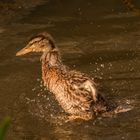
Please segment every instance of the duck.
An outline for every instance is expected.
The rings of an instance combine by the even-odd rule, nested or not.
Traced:
[[[104,96],[103,96],[98,92],[96,83],[86,74],[76,70],[74,70],[63,64],[59,50],[53,38],[49,33],[45,32],[36,35],[30,38],[30,39],[25,47],[17,52],[15,56],[22,56],[29,53],[42,53],[40,60],[42,64],[42,79],[45,87],[53,94],[54,94],[56,100],[61,107],[68,115],[70,120],[80,119],[85,120],[89,120],[94,118],[102,114],[106,114],[107,112],[111,112],[111,114],[115,114],[119,112],[124,112],[127,110],[118,110],[118,108],[112,109],[108,103]]]

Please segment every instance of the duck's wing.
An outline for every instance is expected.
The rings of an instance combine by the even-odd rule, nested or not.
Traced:
[[[90,80],[90,78],[86,75],[82,73],[78,72],[74,72],[72,77],[71,79],[72,83],[71,85],[74,90],[76,95],[80,97],[78,98],[83,98],[83,100],[92,101],[96,102],[98,97],[97,98],[96,86],[95,88],[96,83],[95,85],[94,81]]]

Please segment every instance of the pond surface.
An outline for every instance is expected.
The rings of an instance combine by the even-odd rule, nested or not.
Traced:
[[[6,116],[12,116],[12,123],[7,136],[7,140],[73,140],[75,139],[82,140],[136,140],[140,139],[140,14],[135,12],[128,12],[120,1],[112,0],[101,1],[83,0],[59,1],[61,0],[51,0],[36,7],[27,14],[23,15],[20,19],[9,22],[9,24],[1,24],[0,29],[0,115],[0,120]],[[29,55],[22,57],[15,57],[16,52],[25,46],[30,36],[43,31],[47,31],[53,35],[60,50],[64,63],[70,67],[82,71],[95,78],[102,89],[102,93],[111,100],[116,102],[121,105],[134,107],[131,111],[120,114],[112,118],[98,118],[95,120],[84,122],[72,122],[64,123],[62,120],[64,113],[54,99],[53,95],[46,90],[42,85],[41,76],[41,65],[39,59],[40,55]]]

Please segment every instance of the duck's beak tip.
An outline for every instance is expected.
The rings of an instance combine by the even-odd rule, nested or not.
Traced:
[[[19,51],[18,53],[17,51],[16,56],[20,56]]]
[[[31,50],[31,49],[25,47],[25,48],[22,49],[16,53],[16,56],[21,56],[26,54],[32,51]]]
[[[16,55],[17,56],[21,56],[25,54],[24,51],[21,50],[17,52]]]

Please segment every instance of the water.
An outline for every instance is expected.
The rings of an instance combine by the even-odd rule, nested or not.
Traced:
[[[12,123],[6,139],[17,140],[71,140],[75,139],[86,140],[119,140],[136,140],[140,139],[140,100],[140,65],[140,18],[139,13],[131,12],[127,12],[123,5],[118,1],[107,0],[106,2],[100,1],[89,1],[79,0],[64,1],[53,0],[36,7],[27,14],[17,19],[12,21],[8,24],[1,24],[0,29],[0,111],[0,119],[8,115],[12,117]],[[132,111],[118,115],[112,118],[99,118],[93,121],[81,122],[73,122],[63,123],[63,121],[65,114],[54,99],[53,95],[47,91],[42,85],[41,78],[41,65],[39,59],[40,55],[28,55],[20,58],[15,56],[15,53],[19,50],[24,47],[29,37],[34,34],[43,31],[48,31],[53,35],[60,50],[64,63],[74,69],[76,69],[91,75],[98,83],[102,89],[103,94],[113,101],[125,106],[134,106]],[[140,4],[138,1],[136,5]]]

